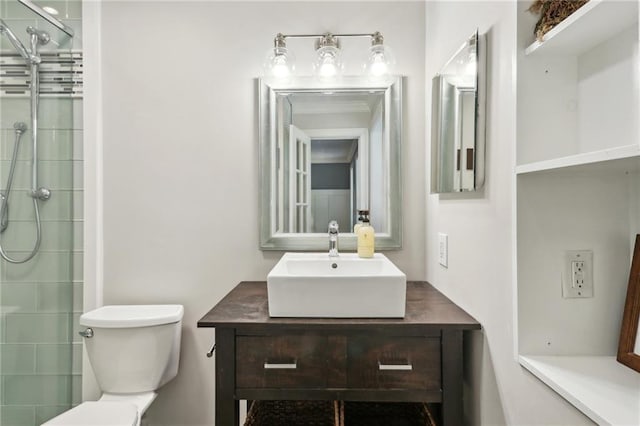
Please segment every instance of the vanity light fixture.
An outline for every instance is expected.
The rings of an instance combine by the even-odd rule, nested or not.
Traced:
[[[383,35],[376,31],[372,36],[371,45],[367,60],[364,66],[365,75],[366,74],[374,78],[378,78],[383,76],[392,74],[395,66],[395,58],[391,49],[383,44]]]
[[[292,76],[295,70],[295,56],[286,47],[285,36],[279,32],[274,39],[274,49],[269,49],[264,65],[264,75],[274,77],[281,79],[286,79]]]
[[[316,45],[316,52],[317,56],[313,66],[315,76],[321,80],[332,80],[341,75],[343,70],[342,53],[337,37],[329,33],[327,33],[317,40]]]
[[[365,33],[357,34],[334,34],[330,33],[302,35],[286,35],[278,32],[274,40],[274,47],[268,51],[266,60],[264,64],[264,75],[281,79],[286,79],[294,75],[295,69],[295,56],[286,48],[286,40],[296,38],[316,38],[315,48],[317,57],[313,64],[314,75],[321,80],[330,81],[340,77],[343,71],[342,53],[339,38],[356,37],[368,37],[372,40],[363,70],[366,75],[374,80],[393,74],[395,63],[395,59],[391,49],[383,44],[383,36],[379,31],[369,34]]]

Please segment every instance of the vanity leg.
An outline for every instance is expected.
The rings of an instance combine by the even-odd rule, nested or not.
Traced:
[[[216,426],[237,426],[239,422],[239,401],[235,400],[235,330],[231,328],[216,328],[216,373],[215,422]]]
[[[463,385],[463,332],[460,330],[443,330],[442,335],[442,365],[443,387],[442,416],[443,425],[448,426],[455,426],[463,424],[463,397],[462,393]]]

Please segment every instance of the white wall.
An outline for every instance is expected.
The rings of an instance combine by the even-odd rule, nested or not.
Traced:
[[[455,302],[476,318],[483,325],[483,333],[475,333],[465,340],[465,352],[471,361],[465,366],[467,422],[474,425],[569,425],[590,424],[589,420],[538,380],[521,368],[515,359],[514,320],[513,222],[514,194],[513,166],[515,157],[516,115],[515,80],[516,26],[516,4],[512,2],[487,2],[483,1],[453,2],[426,2],[426,79],[430,80],[438,70],[476,28],[487,33],[488,92],[487,101],[487,156],[485,189],[478,194],[458,196],[428,195],[426,210],[426,278]],[[438,265],[437,232],[448,233],[449,249],[448,270]],[[426,99],[430,99],[431,85],[426,85]],[[430,150],[426,150],[426,164],[430,164]],[[430,138],[427,124],[427,142]],[[426,120],[430,122],[430,110]]]
[[[331,113],[296,113],[294,106],[293,120],[293,124],[302,129],[317,129],[350,128],[367,128],[369,124],[371,115],[369,112]]]
[[[402,156],[404,248],[388,255],[412,279],[424,278],[424,204],[425,182],[418,177],[424,170],[424,51],[424,3],[416,2],[321,3],[317,2],[165,2],[108,1],[103,4],[101,21],[85,22],[85,33],[99,31],[91,40],[101,40],[101,56],[94,58],[102,74],[102,101],[96,95],[86,101],[102,114],[102,133],[97,125],[97,135],[103,138],[104,204],[104,303],[181,303],[185,305],[180,375],[160,391],[159,397],[147,414],[152,425],[212,425],[214,416],[214,360],[204,356],[212,341],[213,330],[196,329],[196,321],[241,280],[263,280],[282,253],[258,251],[258,143],[255,78],[261,73],[262,63],[276,33],[383,32],[386,42],[395,49],[399,72],[406,75]],[[289,45],[297,54],[299,72],[311,74],[312,42],[303,40]],[[344,44],[346,59],[356,55],[370,43],[364,39]],[[358,65],[350,65],[347,72],[360,69]]]

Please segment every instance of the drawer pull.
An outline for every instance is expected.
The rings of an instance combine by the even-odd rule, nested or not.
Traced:
[[[297,362],[294,361],[293,363],[273,363],[265,362],[264,365],[264,369],[297,369]]]
[[[401,371],[411,371],[412,369],[412,364],[384,364],[379,362],[379,370],[381,371],[386,370],[386,371],[390,370]]]
[[[209,358],[213,357],[213,355],[215,351],[216,347],[216,346],[215,342],[211,347],[209,351],[206,354],[207,357]]]

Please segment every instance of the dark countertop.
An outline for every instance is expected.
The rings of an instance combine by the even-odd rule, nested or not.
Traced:
[[[305,329],[319,327],[323,329],[342,329],[346,327],[350,329],[366,328],[371,329],[371,325],[380,330],[401,328],[405,330],[414,327],[421,330],[428,329],[453,329],[466,330],[481,329],[480,324],[471,316],[428,283],[413,281],[407,282],[407,297],[406,314],[404,318],[269,318],[266,281],[260,282],[241,282],[233,289],[216,305],[197,322],[198,327],[223,327],[249,330],[266,326],[273,328],[285,327],[289,328],[298,326]]]

